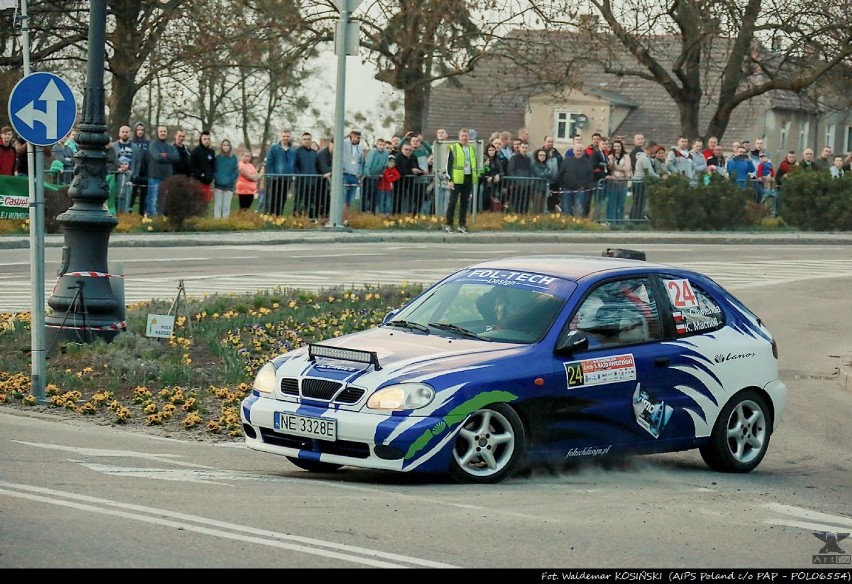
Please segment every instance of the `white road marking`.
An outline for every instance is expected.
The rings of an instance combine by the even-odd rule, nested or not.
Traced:
[[[811,510],[810,509],[777,503],[766,503],[763,507],[784,515],[815,521],[824,522],[822,523],[807,523],[785,520],[767,520],[768,523],[772,523],[780,525],[788,525],[822,531],[838,531],[838,526],[843,529],[852,529],[852,517],[833,515]]]
[[[44,449],[56,451],[65,452],[82,456],[89,456],[109,458],[136,458],[161,463],[166,463],[193,468],[206,469],[211,469],[214,467],[185,462],[178,460],[179,455],[159,454],[151,454],[126,450],[111,450],[88,448],[74,447],[55,444],[41,443],[37,443],[15,440],[11,440],[11,442]]]
[[[44,449],[92,457],[141,459],[161,464],[165,463],[188,468],[184,469],[164,468],[148,468],[108,465],[72,459],[68,460],[93,471],[112,476],[161,480],[181,482],[213,484],[223,486],[236,486],[232,483],[248,480],[259,481],[291,482],[295,484],[305,484],[302,479],[216,469],[212,467],[181,461],[177,455],[143,453],[129,450],[115,450],[75,447],[46,443],[36,443],[12,440],[12,442]],[[482,510],[486,507],[440,501],[436,502],[430,497],[423,497],[401,493],[392,493],[396,498],[453,508]],[[349,484],[338,481],[322,481],[326,488],[362,492],[378,496],[389,496],[388,490]],[[490,509],[489,512],[540,522],[545,520],[552,523],[560,520],[512,511]],[[238,446],[244,448],[244,443]]]
[[[852,259],[839,259],[833,260],[783,261],[779,260],[734,262],[691,262],[678,264],[679,266],[706,274],[730,290],[735,290],[791,283],[796,281],[839,278],[852,276]]]
[[[287,256],[294,259],[332,258],[349,257],[377,257],[375,256],[383,257],[389,255],[386,253],[344,253],[324,254],[291,255]]]
[[[360,547],[255,528],[173,511],[126,503],[33,486],[0,481],[0,494],[79,510],[88,513],[95,513],[190,531],[206,535],[287,550],[379,568],[405,568],[413,566],[435,568],[455,568],[456,566],[424,559]],[[105,509],[105,505],[116,509]]]
[[[398,285],[405,281],[414,284],[432,284],[447,275],[449,270],[438,265],[434,267],[403,270],[315,270],[295,272],[274,272],[233,275],[197,275],[183,276],[188,294],[199,297],[205,295],[250,294],[282,288],[316,291],[330,287],[358,288],[370,285]],[[703,272],[731,291],[809,280],[852,277],[852,259],[789,261],[767,260],[739,262],[693,262],[673,264]],[[125,302],[131,303],[156,299],[170,299],[175,296],[180,276],[168,277],[135,277],[131,275],[125,279]],[[0,278],[0,312],[27,311],[31,309],[29,275],[25,279],[17,278],[6,281]],[[49,298],[56,280],[50,277],[45,283],[45,299]],[[471,258],[469,263],[477,263],[477,259]],[[442,263],[443,258],[435,258]],[[460,261],[457,257],[452,263]]]

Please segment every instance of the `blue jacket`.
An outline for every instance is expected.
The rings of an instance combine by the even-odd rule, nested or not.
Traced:
[[[374,177],[383,175],[384,170],[387,166],[389,155],[388,150],[379,151],[377,148],[373,147],[369,152],[366,158],[364,169],[364,175]]]
[[[756,171],[755,166],[747,154],[733,157],[728,161],[726,168],[729,176],[732,180],[736,180],[738,186],[745,188],[749,182],[749,175]]]
[[[299,147],[294,154],[295,159],[294,166],[294,174],[311,175],[319,174],[317,160],[318,162],[318,152],[311,148]]]
[[[214,187],[223,190],[229,190],[233,191],[238,175],[238,157],[232,153],[230,156],[224,156],[220,154],[216,156],[216,166],[214,182]]]
[[[265,161],[265,174],[290,175],[294,174],[295,162],[295,149],[291,144],[288,150],[285,150],[278,141],[269,148]]]

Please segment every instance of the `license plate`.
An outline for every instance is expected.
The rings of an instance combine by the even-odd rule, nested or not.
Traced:
[[[286,433],[306,437],[315,438],[332,441],[336,441],[336,420],[325,418],[316,418],[280,412],[276,412],[274,418],[274,429],[282,433]]]

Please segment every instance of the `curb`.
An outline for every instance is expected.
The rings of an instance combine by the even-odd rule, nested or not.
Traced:
[[[359,230],[342,231],[294,230],[283,231],[208,232],[200,233],[111,234],[108,247],[168,247],[210,245],[277,245],[315,243],[319,244],[356,242],[361,243],[388,242],[415,243],[537,243],[600,243],[608,246],[653,244],[730,245],[852,245],[852,233],[755,233],[711,232],[705,233],[683,232],[604,231],[598,232],[534,232],[474,231],[468,234],[449,234],[442,231],[407,231]],[[28,236],[6,235],[0,237],[0,249],[27,249],[30,245]],[[44,248],[64,247],[65,241],[63,234],[49,234],[44,237]]]

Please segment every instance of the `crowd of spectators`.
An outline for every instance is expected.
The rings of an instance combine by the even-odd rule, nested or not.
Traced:
[[[716,174],[729,178],[742,188],[754,190],[756,201],[775,211],[775,201],[787,175],[795,170],[828,172],[835,178],[852,171],[852,155],[834,155],[830,146],[823,147],[818,157],[812,148],[788,152],[778,166],[773,163],[761,138],[733,142],[726,150],[715,137],[691,140],[681,135],[673,146],[658,144],[637,133],[629,146],[624,136],[607,137],[596,131],[587,145],[579,135],[563,154],[555,146],[553,136],[546,136],[539,148],[531,146],[529,132],[523,127],[514,135],[507,131],[493,133],[479,150],[474,131],[462,130],[452,139],[445,129],[439,129],[431,142],[413,131],[390,139],[377,138],[369,148],[361,143],[361,131],[351,130],[338,150],[342,158],[344,223],[358,200],[360,211],[386,215],[420,213],[446,216],[445,229],[452,230],[458,209],[458,231],[466,231],[466,215],[469,209],[481,211],[554,212],[615,222],[643,218],[644,186],[649,181],[682,175],[694,186]],[[321,148],[309,132],[302,132],[296,145],[289,129],[280,130],[279,139],[267,149],[257,165],[253,154],[243,148],[238,155],[227,138],[214,149],[209,131],[200,132],[197,145],[188,147],[184,129],[176,129],[170,142],[166,126],[157,126],[155,139],[148,140],[144,123],[121,127],[117,138],[107,145],[107,164],[118,191],[117,211],[156,216],[159,184],[175,174],[197,179],[216,219],[229,216],[234,193],[238,196],[240,210],[249,210],[254,202],[259,212],[283,215],[289,197],[293,197],[292,213],[320,220],[328,215],[331,171],[335,147],[331,139]],[[27,145],[6,126],[0,132],[0,175],[27,175]],[[63,183],[71,183],[77,149],[74,130],[52,147],[50,171]],[[628,192],[632,193],[633,208],[626,209]]]

